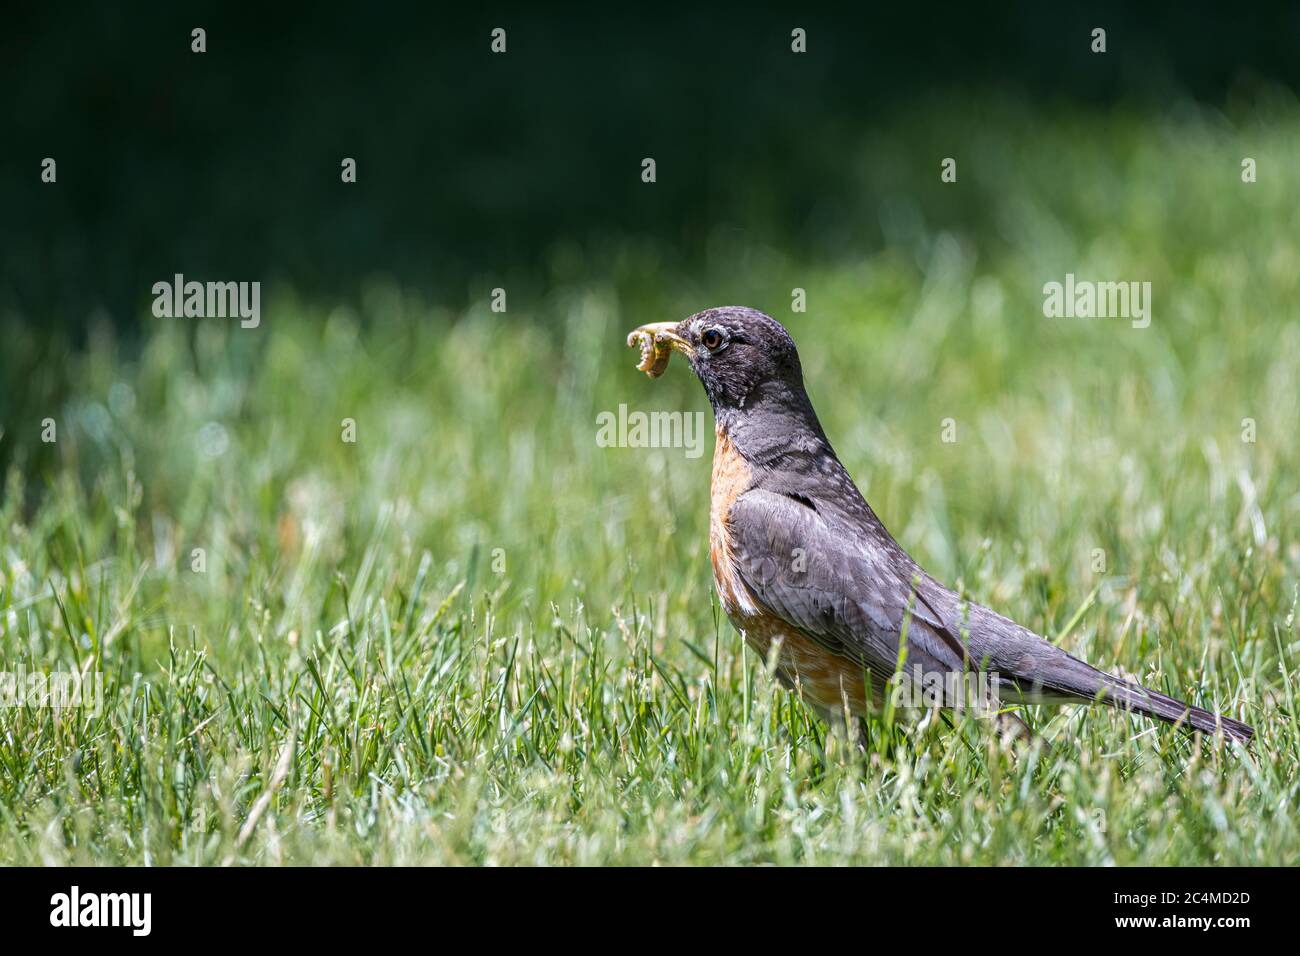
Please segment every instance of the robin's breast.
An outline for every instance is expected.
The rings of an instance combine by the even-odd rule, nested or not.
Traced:
[[[779,679],[821,711],[824,718],[830,713],[863,713],[868,705],[869,679],[861,667],[842,655],[829,650],[817,641],[773,616],[760,613],[732,619],[752,650],[767,664],[776,652],[775,670]],[[881,699],[881,688],[872,688],[871,701],[877,707]]]
[[[739,614],[756,612],[757,607],[736,572],[728,523],[731,507],[739,496],[750,487],[753,472],[725,432],[717,431],[711,481],[710,532],[710,554],[716,589],[723,608],[735,623]]]

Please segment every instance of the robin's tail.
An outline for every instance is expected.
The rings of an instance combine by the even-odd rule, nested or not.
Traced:
[[[1116,708],[1129,710],[1180,726],[1190,732],[1196,730],[1209,734],[1222,734],[1230,739],[1247,743],[1253,738],[1255,731],[1251,726],[1245,723],[1187,703],[1140,685],[1126,683],[1107,674],[1108,682],[1118,685],[1121,690],[1103,693],[1102,702]]]
[[[1249,742],[1256,731],[1248,724],[1181,701],[1157,691],[1100,671],[1062,651],[1060,657],[1048,662],[1040,662],[1034,677],[1034,683],[1044,689],[1078,701],[1096,700],[1118,710],[1130,711],[1176,725],[1189,732],[1198,731],[1209,734],[1222,734],[1234,741]]]

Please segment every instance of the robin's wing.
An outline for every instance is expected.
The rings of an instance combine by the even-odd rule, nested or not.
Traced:
[[[922,572],[882,527],[877,530],[835,513],[824,517],[810,501],[756,488],[741,495],[730,507],[727,522],[733,567],[752,598],[765,610],[886,682],[895,674],[905,622],[908,674],[918,665],[924,674],[942,674],[972,668],[997,672],[1004,699],[1032,702],[1095,701],[1207,732],[1221,732],[1246,741],[1254,732],[1249,726],[1095,669],[992,610],[963,600]]]
[[[732,562],[743,584],[760,607],[883,680],[888,680],[897,669],[900,640],[906,622],[908,670],[919,665],[924,673],[963,671],[966,651],[960,636],[946,626],[907,577],[911,564],[900,549],[866,541],[863,535],[850,533],[841,522],[829,523],[812,505],[785,495],[755,488],[741,495],[730,507],[727,520]]]

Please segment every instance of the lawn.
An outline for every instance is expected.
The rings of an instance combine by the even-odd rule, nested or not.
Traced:
[[[0,437],[10,462],[0,503],[0,670],[102,673],[102,708],[0,707],[0,861],[16,863],[235,864],[320,863],[1299,864],[1296,600],[1300,594],[1300,106],[1285,98],[1230,115],[1188,106],[1161,119],[1123,112],[1030,112],[1011,104],[891,118],[834,157],[861,170],[862,195],[844,198],[866,238],[810,232],[785,244],[723,226],[691,259],[635,238],[556,243],[539,280],[517,286],[491,276],[440,301],[376,276],[347,305],[269,283],[256,330],[231,320],[139,318],[132,332],[97,323],[84,343],[51,338],[38,316],[7,316],[0,358]],[[1259,738],[1247,753],[1114,712],[1030,709],[1024,715],[1052,749],[1017,754],[975,719],[869,720],[862,754],[771,680],[716,606],[706,548],[711,419],[700,458],[679,449],[599,447],[597,416],[619,408],[709,413],[701,390],[679,361],[657,382],[635,371],[628,329],[723,304],[751,304],[786,323],[799,344],[812,398],[835,447],[879,516],[929,571],[1090,661],[1256,725]],[[1067,277],[1152,283],[1152,319],[1044,317],[1043,285]],[[958,157],[957,183],[940,183],[940,158]],[[490,289],[505,285],[507,312],[491,311]],[[1242,183],[1242,158],[1257,160],[1258,182]],[[794,288],[806,290],[807,312],[790,310]]]

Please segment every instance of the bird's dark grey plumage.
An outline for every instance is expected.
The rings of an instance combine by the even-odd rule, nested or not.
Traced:
[[[896,673],[905,632],[907,668],[919,667],[925,675],[947,675],[973,670],[999,675],[998,697],[1006,703],[1102,703],[1194,729],[1245,741],[1254,734],[1249,726],[1095,669],[1002,615],[958,596],[921,569],[878,519],[835,454],[805,391],[798,355],[791,337],[779,323],[754,309],[730,307],[703,311],[674,326],[656,326],[662,339],[686,354],[716,413],[719,447],[714,466],[712,554],[719,592],[729,614],[749,640],[754,632],[779,633],[785,641],[806,640],[825,658],[883,685]],[[783,676],[798,682],[797,664],[782,664]],[[833,692],[830,700],[813,702],[835,707]]]

